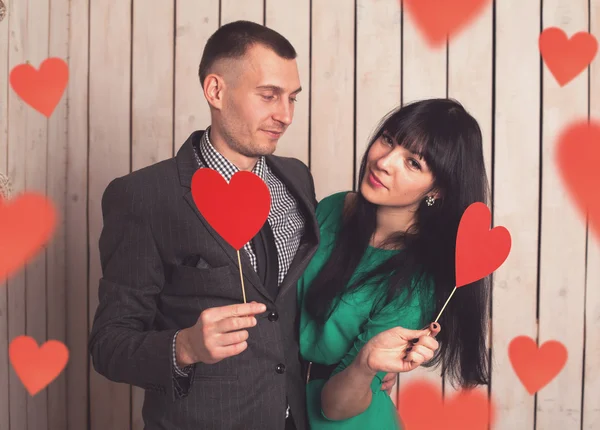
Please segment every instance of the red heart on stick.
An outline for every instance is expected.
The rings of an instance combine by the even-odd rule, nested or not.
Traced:
[[[193,199],[199,211],[217,233],[235,249],[239,250],[258,233],[266,221],[270,210],[271,198],[268,187],[260,177],[253,173],[245,171],[236,172],[228,185],[221,174],[211,168],[201,168],[193,175],[191,185]]]
[[[461,287],[488,276],[504,263],[509,254],[511,246],[511,235],[505,227],[498,226],[490,230],[491,216],[489,208],[483,202],[477,202],[470,205],[464,212],[460,222],[457,234],[455,263],[456,273],[456,287]]]
[[[567,360],[567,349],[562,343],[552,340],[546,342],[538,348],[537,344],[532,338],[525,336],[517,336],[509,343],[509,357],[513,368],[517,376],[528,392],[532,395],[536,393],[558,375],[564,366]]]

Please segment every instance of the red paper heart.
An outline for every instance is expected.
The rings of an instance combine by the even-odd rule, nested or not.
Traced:
[[[404,384],[399,393],[398,408],[399,416],[405,430],[488,430],[488,423],[493,424],[495,419],[495,406],[488,398],[487,394],[477,390],[462,390],[455,394],[444,399],[438,387],[427,380],[414,380]]]
[[[239,250],[259,232],[267,219],[270,209],[271,199],[268,187],[261,178],[251,172],[241,171],[234,174],[229,184],[225,180],[219,172],[209,168],[201,168],[194,174],[191,184],[193,199],[199,211],[217,233],[235,249]]]
[[[574,122],[564,128],[558,139],[556,158],[561,177],[577,208],[580,212],[583,223],[587,214],[591,229],[600,240],[600,199],[599,195],[600,185],[600,172],[599,168],[600,162],[600,121],[589,121],[585,119]]]
[[[459,225],[456,242],[456,287],[461,287],[488,276],[504,263],[509,254],[511,246],[511,235],[505,227],[498,226],[490,230],[491,218],[490,209],[483,203],[477,202],[470,205],[464,212]]]
[[[55,229],[57,216],[53,203],[43,195],[30,192],[21,195],[11,200],[5,201],[0,197],[0,282],[24,266],[30,259],[36,255],[51,238]]]
[[[545,342],[539,349],[536,343],[532,338],[525,336],[517,336],[509,343],[509,357],[513,368],[516,374],[531,396],[536,393],[558,375],[566,363],[568,354],[565,347],[562,343],[553,340]]]
[[[485,7],[492,2],[489,0],[404,0],[404,7],[414,21],[416,26],[423,32],[428,43],[432,47],[436,47],[445,46],[446,38],[454,36],[472,22],[483,12]]]
[[[562,29],[555,27],[548,27],[539,35],[539,49],[544,62],[561,87],[565,85],[586,69],[592,61],[597,53],[598,45],[596,38],[592,35],[586,32],[580,32],[576,33],[569,39],[566,34]]]
[[[28,336],[19,336],[12,340],[9,346],[9,357],[12,365],[17,375],[32,397],[42,390],[61,374],[67,364],[69,357],[69,352],[66,346],[61,342],[54,340],[50,340],[39,347],[34,339]]]
[[[29,64],[21,64],[14,67],[10,74],[10,83],[15,92],[29,105],[47,117],[50,117],[61,98],[67,85],[69,73],[67,65],[65,61],[59,58],[48,58],[42,62],[39,71]]]

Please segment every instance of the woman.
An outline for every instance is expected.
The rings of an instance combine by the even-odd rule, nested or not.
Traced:
[[[310,363],[307,390],[307,406],[311,429],[396,429],[400,427],[394,406],[388,394],[381,390],[381,382],[386,373],[410,371],[422,363],[433,367],[443,361],[446,381],[465,387],[488,383],[488,360],[485,342],[487,322],[486,305],[488,290],[487,279],[458,290],[440,318],[439,324],[429,330],[416,330],[429,324],[434,319],[455,286],[454,260],[455,242],[459,221],[465,209],[474,202],[487,202],[488,188],[482,150],[482,136],[477,122],[455,100],[433,99],[412,103],[390,113],[382,122],[364,154],[359,174],[359,191],[334,194],[322,200],[317,208],[322,243],[297,285],[300,308],[300,348],[303,359]]]

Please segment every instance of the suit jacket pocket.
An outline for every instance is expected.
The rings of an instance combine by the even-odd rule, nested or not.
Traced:
[[[173,267],[170,285],[162,293],[174,296],[196,296],[230,298],[238,301],[242,296],[239,274],[232,265],[228,265],[214,268],[200,268],[181,265]]]

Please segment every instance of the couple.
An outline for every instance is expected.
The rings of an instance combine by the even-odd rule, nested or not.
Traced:
[[[464,387],[488,383],[488,368],[485,342],[487,285],[459,289],[438,324],[430,324],[454,287],[454,252],[456,232],[463,211],[473,202],[487,200],[487,188],[479,124],[457,103],[447,99],[425,100],[395,110],[384,118],[363,156],[357,192],[336,193],[317,203],[312,175],[300,160],[273,156],[278,140],[292,122],[296,97],[301,90],[294,49],[282,35],[261,25],[240,21],[221,26],[207,41],[198,74],[211,111],[210,128],[193,132],[174,157],[111,181],[102,199],[104,225],[99,244],[103,274],[99,287],[99,299],[89,343],[94,368],[108,379],[145,388],[143,415],[146,429],[231,429],[235,430],[334,429],[396,429],[401,427],[388,392],[397,373],[443,362],[446,377]],[[236,251],[215,232],[197,210],[189,190],[193,173],[204,166],[219,171],[227,181],[239,170],[252,171],[266,181],[272,200],[268,221],[259,233],[240,251],[248,303],[243,303]]]

